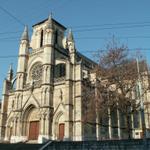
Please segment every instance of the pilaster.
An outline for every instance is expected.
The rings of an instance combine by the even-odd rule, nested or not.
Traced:
[[[80,63],[81,64],[77,64],[75,70],[75,85],[74,89],[75,87],[74,94],[75,98],[74,99],[74,108],[75,106],[74,111],[74,140],[79,141],[83,140],[83,123],[82,108],[82,64]]]

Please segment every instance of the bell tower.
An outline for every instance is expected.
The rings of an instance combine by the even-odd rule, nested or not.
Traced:
[[[24,31],[21,38],[19,52],[18,64],[17,69],[17,77],[16,90],[22,90],[23,88],[24,82],[26,75],[26,70],[28,58],[29,52],[29,41],[28,32],[28,28],[29,27],[25,26]]]
[[[47,23],[46,21],[46,25],[44,29],[44,53],[43,68],[43,85],[46,84],[52,84],[53,71],[54,59],[54,38],[55,34],[53,24],[52,17],[51,14],[48,18]]]

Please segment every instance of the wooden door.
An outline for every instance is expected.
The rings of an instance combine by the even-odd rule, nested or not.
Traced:
[[[29,127],[29,140],[37,140],[38,139],[39,131],[39,121],[31,121]]]
[[[63,140],[64,138],[64,131],[65,127],[64,123],[60,123],[62,124],[59,124],[59,140]]]
[[[140,132],[140,138],[143,138],[143,132]]]

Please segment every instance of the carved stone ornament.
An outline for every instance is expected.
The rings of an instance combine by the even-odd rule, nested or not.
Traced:
[[[47,33],[51,32],[51,29],[46,28],[45,30]]]
[[[42,76],[42,64],[40,63],[36,64],[32,67],[31,73],[31,76],[34,81],[41,80]]]

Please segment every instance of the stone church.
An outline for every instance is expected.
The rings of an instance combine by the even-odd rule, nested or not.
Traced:
[[[59,23],[50,16],[47,19],[34,25],[33,26],[33,32],[30,40],[27,25],[21,37],[18,58],[18,62],[16,74],[15,75],[11,65],[8,71],[7,76],[4,81],[3,85],[2,98],[0,113],[0,141],[8,141],[12,143],[19,142],[34,141],[39,143],[43,143],[47,140],[71,140],[75,141],[90,140],[113,139],[127,138],[127,134],[121,126],[121,117],[117,110],[115,113],[117,117],[111,116],[106,121],[108,125],[101,127],[99,116],[96,117],[95,106],[93,110],[88,112],[88,118],[86,118],[84,108],[84,102],[88,92],[84,96],[84,80],[92,85],[96,85],[96,77],[92,69],[97,64],[77,51],[72,31],[70,30],[66,33],[67,29],[63,25]],[[134,125],[132,132],[134,138],[141,138],[142,129],[140,115],[138,115],[133,123]],[[146,112],[146,127],[150,132],[150,107],[148,107]],[[89,122],[91,121],[95,124],[92,126],[88,126],[84,121],[85,117]],[[115,125],[118,127],[113,128],[114,118],[116,118]],[[92,106],[93,99],[91,99],[91,103],[87,104]],[[88,90],[93,90],[91,85]],[[148,104],[150,93],[147,97]]]
[[[84,136],[82,118],[83,117],[82,110],[82,87],[82,79],[86,78],[90,75],[90,71],[95,64],[95,63],[77,51],[75,45],[73,35],[71,29],[66,36],[66,27],[59,23],[50,16],[47,19],[34,25],[33,26],[33,32],[30,41],[27,25],[21,37],[18,58],[18,62],[16,74],[14,76],[12,67],[10,66],[7,76],[3,84],[0,126],[0,140],[5,141],[9,141],[13,143],[18,142],[31,140],[35,140],[39,143],[41,143],[48,139],[57,140],[83,140]]]

